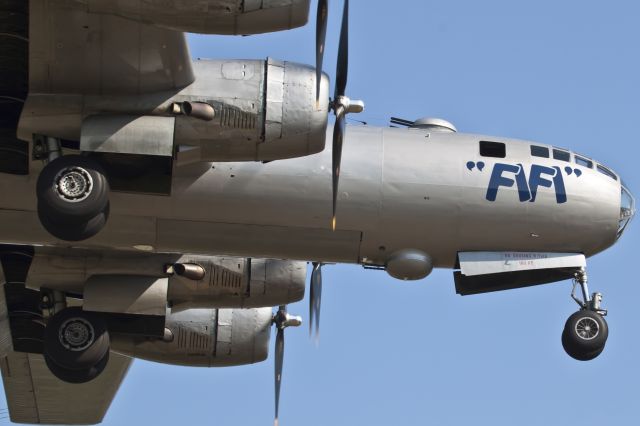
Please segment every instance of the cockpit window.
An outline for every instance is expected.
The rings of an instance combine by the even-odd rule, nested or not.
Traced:
[[[612,171],[605,167],[599,164],[597,166],[597,170],[601,173],[610,177],[615,180],[617,180],[617,177]]]
[[[549,148],[540,146],[531,145],[530,147],[531,151],[531,155],[533,156],[545,158],[549,158]]]
[[[635,201],[633,197],[629,191],[626,186],[622,181],[621,190],[621,195],[620,214],[618,230],[617,234],[617,238],[621,238],[620,237],[633,217],[635,213]]]
[[[504,158],[506,157],[506,146],[504,143],[484,141],[480,141],[480,155],[485,157]]]
[[[565,151],[557,149],[553,149],[553,158],[557,160],[568,162],[570,161],[570,153],[567,151]]]
[[[589,168],[593,168],[593,161],[587,159],[579,156],[577,155],[574,156],[575,162],[576,164],[581,166]]]

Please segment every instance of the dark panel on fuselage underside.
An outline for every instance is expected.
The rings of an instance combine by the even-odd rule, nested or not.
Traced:
[[[574,269],[542,269],[538,270],[521,271],[471,276],[465,276],[459,271],[455,271],[454,274],[456,293],[462,295],[468,295],[513,289],[543,284],[555,282],[573,278],[575,271]]]

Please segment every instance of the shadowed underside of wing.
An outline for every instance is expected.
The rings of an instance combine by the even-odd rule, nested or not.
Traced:
[[[5,281],[12,278],[8,275],[5,279],[4,269],[0,261],[0,368],[11,422],[38,424],[93,424],[101,422],[128,370],[132,362],[131,358],[114,353],[110,354],[109,361],[103,373],[92,381],[84,384],[69,384],[58,379],[49,370],[42,355],[17,352],[13,350],[12,338],[5,293]]]
[[[42,355],[12,352],[6,357],[0,360],[0,365],[11,421],[18,423],[51,424],[93,424],[101,422],[130,366],[132,359],[112,352],[106,368],[100,376],[92,381],[84,384],[68,384],[57,379],[48,369]]]
[[[60,0],[30,0],[29,61],[29,93],[40,93],[118,95],[134,95],[153,92],[177,90],[191,84],[194,79],[185,34],[113,16],[86,12],[77,3]]]

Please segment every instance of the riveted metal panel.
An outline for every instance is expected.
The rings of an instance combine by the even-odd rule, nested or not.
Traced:
[[[185,87],[194,80],[188,48],[184,34],[116,16],[88,12],[81,2],[70,2],[62,0],[32,0],[30,4],[30,93],[139,94]],[[135,2],[137,8],[144,2]]]
[[[244,0],[242,3],[244,12],[250,12],[258,10],[263,7],[264,0]]]
[[[265,132],[265,142],[278,139],[282,136],[283,107],[284,101],[284,90],[285,68],[283,62],[267,59],[266,86],[266,109]]]
[[[82,425],[100,423],[109,407],[132,362],[131,358],[112,353],[104,371],[91,382],[80,384],[72,384],[66,383],[55,377],[49,370],[41,354],[13,353],[0,362],[11,422],[24,423]]]
[[[112,335],[111,346],[113,351],[135,357],[170,364],[210,367],[240,365],[259,362],[267,359],[272,320],[272,308],[267,308],[254,309],[192,309],[181,311],[167,308],[166,319],[166,326],[173,338],[168,341],[153,340],[142,337],[117,334]]]
[[[217,339],[215,356],[227,356],[231,353],[232,337],[233,315],[233,310],[218,310]]]
[[[256,257],[270,257],[286,259],[300,259],[300,253],[305,252],[308,258],[330,262],[345,259],[357,260],[362,232],[354,231],[332,231],[328,229],[262,226],[191,221],[179,221],[160,218],[157,223],[158,233],[156,247],[159,251],[176,252],[208,252],[213,251],[234,255],[248,247],[255,253]],[[271,256],[261,256],[266,252],[272,252]],[[313,241],[313,246],[308,242]]]
[[[89,311],[130,314],[164,316],[166,312],[167,299],[168,279],[164,278],[118,275],[97,275],[89,278],[85,284],[83,296],[84,300],[83,309]]]
[[[88,117],[83,121],[80,145],[80,151],[111,153],[138,154],[162,156],[173,156],[175,117],[112,115],[98,115]]]
[[[469,276],[542,269],[571,268],[578,268],[586,266],[586,260],[584,254],[576,253],[556,253],[534,252],[460,252],[459,257],[461,270],[464,275]]]

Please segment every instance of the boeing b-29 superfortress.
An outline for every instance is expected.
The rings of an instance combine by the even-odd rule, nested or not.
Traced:
[[[13,422],[83,424],[100,423],[133,357],[188,366],[231,366],[266,360],[272,325],[276,330],[276,419],[286,327],[300,325],[300,319],[287,313],[286,304],[303,299],[307,262],[312,262],[310,325],[318,330],[322,264],[351,263],[384,270],[399,280],[426,278],[434,267],[453,269],[456,292],[465,296],[574,278],[579,310],[568,319],[561,337],[565,351],[576,360],[591,360],[603,351],[608,333],[601,293],[589,293],[585,259],[615,244],[634,214],[634,199],[616,172],[591,158],[544,144],[460,133],[446,120],[425,118],[414,121],[392,118],[393,127],[345,126],[345,115],[362,111],[365,104],[347,98],[348,4],[345,0],[334,92],[322,67],[329,1],[318,1],[315,67],[277,60],[191,60],[183,32],[244,35],[286,30],[306,24],[311,0],[5,0],[1,6],[0,118],[0,283],[0,359],[10,415]],[[335,126],[328,126],[329,113],[335,114]],[[80,394],[85,405],[74,404]]]

